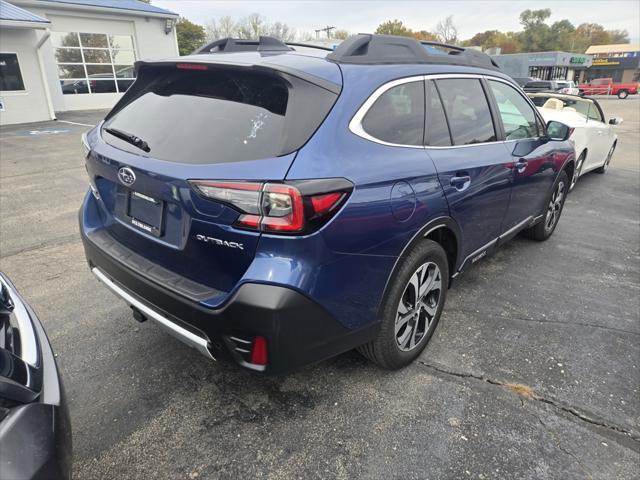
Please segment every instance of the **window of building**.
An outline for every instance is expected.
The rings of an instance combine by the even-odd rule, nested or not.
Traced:
[[[496,135],[488,103],[480,81],[476,79],[444,79],[436,81],[444,106],[453,139],[455,145],[463,145],[496,141]]]
[[[421,80],[416,82],[405,83],[391,88],[382,94],[369,109],[362,122],[363,129],[370,135],[385,142],[401,145],[422,145],[424,130],[424,113],[425,109],[424,90],[424,84]]]
[[[24,91],[25,87],[22,76],[17,56],[15,53],[0,53],[0,91]]]
[[[51,36],[55,51],[55,55],[62,94],[115,93],[126,91],[135,79],[133,65],[136,60],[132,36],[123,35],[112,35],[92,33],[66,32],[52,32]]]

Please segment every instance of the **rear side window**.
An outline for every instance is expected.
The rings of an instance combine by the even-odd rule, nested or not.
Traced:
[[[425,105],[423,81],[420,80],[395,86],[384,92],[373,104],[367,112],[362,121],[362,126],[366,133],[384,142],[402,145],[422,145],[424,132],[424,109]]]
[[[435,81],[442,99],[449,123],[454,145],[463,145],[496,141],[496,135],[488,103],[479,79],[443,79]]]
[[[504,127],[506,140],[533,138],[538,136],[538,132],[535,112],[528,102],[512,87],[504,83],[490,80],[489,84],[495,98],[502,121]]]
[[[440,97],[435,84],[431,81],[427,81],[426,87],[427,93],[427,104],[426,111],[427,133],[426,144],[433,146],[448,146],[452,145],[446,118]]]
[[[158,159],[191,164],[210,164],[269,158],[290,153],[301,147],[318,127],[335,102],[335,94],[297,78],[267,73],[223,69],[203,71],[181,70],[174,67],[151,67],[140,72],[139,78],[109,116],[103,127],[103,136],[108,143],[140,155],[144,152],[121,139],[108,133],[109,129],[133,135],[146,142],[149,148],[147,155]]]

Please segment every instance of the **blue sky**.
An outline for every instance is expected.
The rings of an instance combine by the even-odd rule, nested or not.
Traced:
[[[329,25],[354,32],[373,32],[378,24],[389,19],[398,18],[414,30],[433,30],[439,20],[453,14],[461,38],[468,38],[480,31],[495,29],[505,31],[521,29],[517,19],[520,12],[526,9],[550,8],[552,12],[551,22],[566,18],[576,25],[585,22],[601,23],[607,29],[628,29],[632,43],[640,42],[640,0],[539,0],[535,1],[515,0],[456,0],[440,1],[422,0],[410,1],[308,0],[250,0],[223,1],[215,0],[152,0],[153,4],[173,11],[197,23],[204,25],[213,18],[229,15],[236,19],[254,12],[262,14],[270,21],[282,21],[299,31],[310,31]]]

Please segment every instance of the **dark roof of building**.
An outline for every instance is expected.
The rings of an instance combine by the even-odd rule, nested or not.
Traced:
[[[47,19],[34,14],[26,10],[11,4],[4,0],[0,0],[0,20],[22,22],[49,23],[51,22]]]
[[[164,14],[173,16],[177,16],[178,14],[162,8],[137,0],[39,0],[48,3],[53,3],[75,5],[89,7],[95,7],[108,8],[116,10],[126,10],[145,13],[160,14]]]

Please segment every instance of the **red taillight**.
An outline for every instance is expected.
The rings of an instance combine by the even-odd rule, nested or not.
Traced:
[[[255,365],[266,366],[267,364],[268,353],[267,350],[267,342],[265,338],[261,336],[256,336],[253,340],[251,350],[250,358],[249,362]]]
[[[315,214],[321,215],[331,211],[334,207],[338,204],[345,194],[342,192],[333,192],[331,193],[311,196],[311,203]]]
[[[200,70],[200,71],[208,69],[207,65],[194,63],[177,63],[175,68],[186,70]]]
[[[311,189],[315,181],[304,181],[302,190],[295,185],[280,183],[270,183],[196,180],[189,181],[197,192],[205,197],[229,204],[242,212],[234,225],[239,228],[273,233],[292,234],[305,233],[323,224],[343,201],[353,185],[343,179],[334,180],[323,180]],[[329,193],[318,192],[318,189],[330,189]]]

